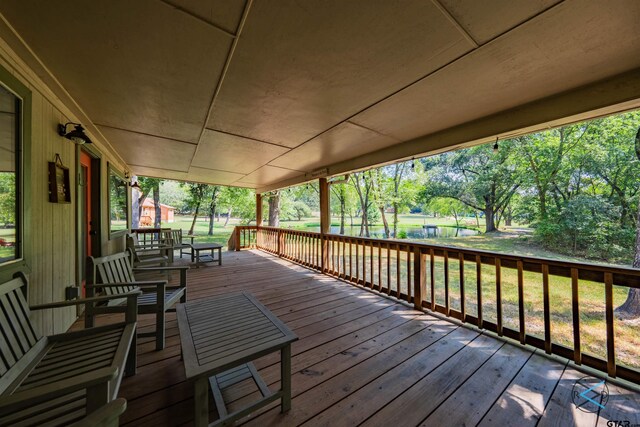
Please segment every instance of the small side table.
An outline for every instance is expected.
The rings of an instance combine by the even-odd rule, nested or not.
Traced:
[[[192,252],[192,263],[195,257],[196,268],[199,268],[202,263],[209,262],[213,262],[217,261],[218,265],[222,265],[222,258],[221,251],[222,245],[215,243],[198,243],[194,244],[191,244]],[[210,251],[210,253],[201,254],[201,251]],[[214,250],[217,250],[217,259],[214,255]]]

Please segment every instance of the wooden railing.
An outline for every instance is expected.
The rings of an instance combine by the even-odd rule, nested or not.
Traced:
[[[384,240],[300,231],[269,227],[239,226],[234,234],[238,248],[258,248],[311,268],[412,304],[417,308],[431,310],[535,347],[607,373],[640,384],[640,372],[632,355],[630,364],[620,364],[616,357],[617,341],[614,295],[618,304],[630,288],[640,288],[640,271],[630,268],[580,263],[530,257],[525,257],[475,250],[394,240]],[[603,331],[588,334],[590,339],[604,337],[601,342],[588,342],[590,352],[583,352],[586,325],[581,325],[581,313],[593,317],[594,312],[603,314]],[[624,346],[626,353],[636,351],[627,336],[619,344]],[[593,307],[593,294],[602,295],[602,307]],[[582,307],[580,297],[581,293],[589,295],[589,306]]]

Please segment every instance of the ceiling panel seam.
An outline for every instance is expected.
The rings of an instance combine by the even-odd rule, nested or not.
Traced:
[[[231,38],[236,38],[237,36],[231,32],[225,29],[218,26],[211,22],[206,20],[199,16],[180,6],[175,4],[168,0],[161,0],[159,1],[173,8],[178,11],[183,13],[208,25]]]
[[[473,48],[439,67],[425,75],[420,77],[412,82],[393,92],[373,103],[356,112],[348,117],[313,136],[295,147],[292,150],[296,149],[325,134],[345,123],[349,123],[360,126],[366,129],[371,130],[384,136],[389,136],[363,126],[353,120],[357,116],[362,113],[386,100],[428,78],[435,75],[450,66],[463,59],[468,55],[494,42],[498,39],[505,36],[518,28],[522,26],[564,3],[565,0],[562,0],[557,3],[552,5],[513,27],[491,39],[476,48]],[[458,27],[459,25],[444,8],[439,8],[440,11],[454,27]],[[270,163],[283,156],[281,155],[271,160]]]
[[[471,34],[464,29],[460,24],[442,4],[437,0],[432,0],[432,2],[440,11],[454,26],[467,41],[472,45],[474,49],[478,48],[480,45],[471,35]]]
[[[274,146],[281,148],[285,148],[289,150],[290,152],[291,148],[291,147],[286,146],[275,143],[254,138],[237,134],[219,129],[209,127],[205,127],[206,130],[208,130],[220,133],[227,135],[244,139],[257,142]]]
[[[161,136],[148,133],[141,132],[133,130],[117,127],[109,125],[97,123],[94,123],[94,125],[106,128],[127,132],[136,134],[155,138],[164,140],[177,142],[196,146],[198,143],[171,138],[165,136]]]
[[[210,120],[212,114],[215,101],[220,91],[226,75],[228,71],[231,61],[239,40],[253,2],[253,0],[247,0],[238,28],[237,32],[233,40],[230,48],[221,74],[216,85],[200,134],[197,140],[197,145],[194,154],[190,163],[190,167],[193,167],[193,162],[198,153],[199,146],[207,129],[207,124]]]
[[[147,168],[156,169],[160,170],[173,172],[188,173],[188,169],[187,171],[174,169],[163,168],[159,168],[145,165],[141,165],[129,163],[128,165],[132,167],[132,168],[136,167]]]

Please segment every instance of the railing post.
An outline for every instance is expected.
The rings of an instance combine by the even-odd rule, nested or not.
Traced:
[[[329,197],[329,184],[327,178],[320,178],[319,181],[320,228],[321,254],[321,272],[325,273],[328,267],[329,255],[328,240],[324,236],[330,232],[330,220]]]
[[[414,285],[414,295],[413,300],[415,310],[422,310],[422,302],[426,294],[426,257],[421,252],[419,247],[415,246],[413,251],[414,257],[413,263]],[[407,256],[410,256],[410,252],[407,252]]]
[[[240,251],[240,229],[241,228],[237,227],[235,229],[235,242],[236,240],[235,249],[236,251]]]

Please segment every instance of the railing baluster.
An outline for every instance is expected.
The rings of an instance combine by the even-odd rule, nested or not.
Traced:
[[[464,254],[461,252],[458,253],[459,263],[459,277],[460,295],[460,299],[461,321],[465,321],[466,316],[465,313],[465,291],[464,268]]]
[[[360,271],[359,252],[359,245],[357,239],[355,242],[355,266],[356,278],[355,283],[359,283],[360,278],[359,269]]]
[[[391,286],[391,259],[390,261],[391,255],[391,246],[387,241],[386,247],[387,267],[387,284],[386,288],[388,293]]]
[[[444,284],[445,290],[445,307],[446,315],[450,317],[450,307],[449,284],[449,264],[448,259],[449,261],[448,251],[444,250]]]
[[[611,273],[607,272],[604,276],[605,292],[605,309],[607,345],[607,371],[609,376],[615,378],[617,373],[616,370],[615,343],[615,338],[613,296],[613,277]]]
[[[431,300],[431,311],[435,311],[436,307],[435,288],[435,258],[434,249],[430,247],[429,251],[430,257],[430,278]]]
[[[378,290],[382,290],[382,274],[381,270],[382,266],[382,242],[378,242]]]
[[[525,315],[524,296],[524,285],[523,266],[523,262],[518,259],[517,264],[518,295],[519,317],[519,335],[520,343],[524,345],[526,342]]]
[[[343,237],[342,244],[342,266],[343,270],[342,277],[344,279],[346,279],[347,276],[346,271],[346,241]]]
[[[407,257],[406,261],[407,279],[407,302],[411,303],[411,299],[412,293],[413,291],[411,282],[412,278],[411,265],[411,255],[412,251],[411,246],[407,245],[406,257]],[[400,294],[398,294],[398,298],[400,298]]]
[[[400,249],[400,245],[398,242],[396,249],[396,291],[398,296],[400,294],[401,282],[401,264]],[[391,293],[391,289],[389,289],[389,296]]]
[[[577,268],[571,268],[572,301],[573,334],[574,348],[574,361],[577,365],[582,363],[581,349],[580,326],[579,303],[579,277]]]
[[[551,342],[551,333],[550,310],[549,280],[549,269],[547,264],[542,264],[543,288],[544,325],[545,337],[545,353],[551,354],[552,347]]]
[[[499,336],[503,336],[502,326],[503,328],[502,300],[502,291],[501,284],[502,286],[501,277],[501,258],[495,258],[496,280],[496,306],[497,328],[497,332]]]
[[[372,241],[370,243],[370,280],[371,288],[375,290],[374,281],[374,245]]]

